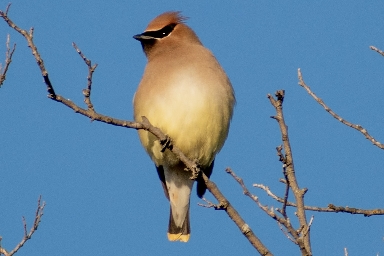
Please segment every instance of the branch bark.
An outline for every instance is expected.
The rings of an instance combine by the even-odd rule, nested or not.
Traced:
[[[283,103],[285,94],[285,90],[280,90],[275,93],[276,99],[269,94],[267,96],[271,103],[274,107],[276,111],[276,115],[271,117],[277,121],[279,125],[282,137],[283,147],[285,154],[280,156],[280,160],[283,164],[284,173],[286,173],[287,180],[286,181],[293,193],[297,204],[297,216],[299,220],[300,226],[300,237],[297,241],[303,256],[304,255],[312,255],[310,241],[310,234],[309,230],[310,226],[308,224],[306,217],[304,205],[304,195],[307,190],[305,189],[300,189],[296,178],[293,159],[288,133],[288,128],[285,122],[283,112]]]

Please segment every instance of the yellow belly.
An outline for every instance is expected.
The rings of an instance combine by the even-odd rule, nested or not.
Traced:
[[[200,164],[207,167],[213,160],[215,155],[222,147],[227,135],[229,126],[229,102],[214,94],[211,88],[197,84],[193,84],[193,81],[184,81],[179,79],[177,84],[171,87],[168,87],[160,93],[154,94],[149,93],[145,99],[141,98],[140,103],[135,103],[135,120],[141,121],[141,116],[146,116],[153,125],[159,128],[170,137],[176,146],[190,159],[197,159]],[[166,153],[160,153],[161,147],[155,137],[142,129],[139,133],[140,139],[144,147],[154,162],[158,165],[166,164],[171,165],[177,164],[178,160],[170,152]],[[194,81],[198,83],[201,81]]]

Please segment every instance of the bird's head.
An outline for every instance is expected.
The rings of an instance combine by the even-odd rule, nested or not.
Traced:
[[[201,43],[197,36],[191,28],[187,26],[184,22],[187,18],[181,15],[180,12],[165,12],[152,20],[147,27],[143,33],[133,36],[133,38],[141,42],[144,51],[148,58],[153,53],[158,49],[163,50],[168,48],[169,49],[183,43],[196,43],[201,44]]]

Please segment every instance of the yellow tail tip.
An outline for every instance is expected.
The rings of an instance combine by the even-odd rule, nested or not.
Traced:
[[[169,241],[173,241],[188,242],[189,238],[190,238],[190,234],[183,235],[182,233],[174,234],[167,233],[168,239]]]

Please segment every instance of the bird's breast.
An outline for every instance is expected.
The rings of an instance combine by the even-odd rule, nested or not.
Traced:
[[[221,148],[227,136],[233,104],[231,86],[225,74],[220,67],[204,66],[188,63],[176,66],[171,63],[154,70],[150,70],[154,67],[148,66],[134,98],[135,120],[141,121],[141,116],[146,116],[153,125],[159,128],[166,134],[170,136],[176,146],[180,148],[184,154],[191,159],[197,159],[201,165],[210,165],[215,155]],[[164,164],[164,160],[170,164],[175,164],[179,161],[171,155],[169,156],[160,152],[161,148],[154,136],[145,131],[140,131],[139,135],[142,143],[148,153],[157,164]]]

